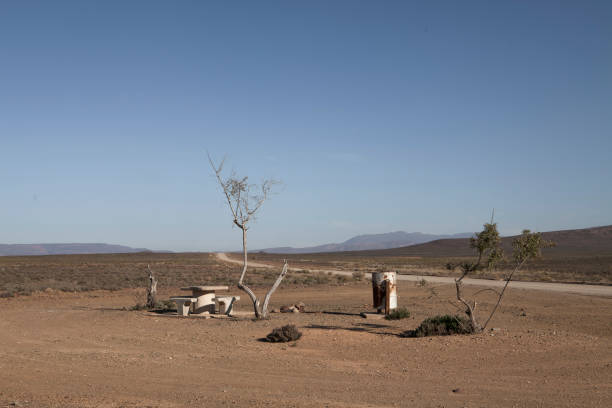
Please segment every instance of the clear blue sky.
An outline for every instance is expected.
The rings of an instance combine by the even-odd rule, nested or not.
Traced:
[[[78,1],[2,1],[0,5],[0,243],[103,242],[158,249],[208,251],[240,248],[240,240],[206,160],[206,149],[255,181],[272,176],[285,182],[281,191],[265,204],[251,231],[251,247],[298,246],[342,241],[356,234],[396,231],[450,233],[478,230],[494,208],[502,234],[515,234],[523,228],[550,230],[612,224],[612,1],[361,2],[357,1],[260,2]]]

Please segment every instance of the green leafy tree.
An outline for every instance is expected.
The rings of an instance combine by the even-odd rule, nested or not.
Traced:
[[[471,301],[465,298],[463,292],[463,281],[468,275],[484,268],[492,268],[503,259],[504,255],[501,246],[501,240],[496,223],[485,223],[483,230],[474,237],[470,238],[470,247],[476,250],[477,254],[477,259],[472,262],[464,262],[460,264],[447,264],[447,269],[452,270],[458,267],[461,271],[461,275],[455,279],[456,291],[457,300],[464,305],[466,313],[470,320],[473,332],[480,332],[485,328],[478,323],[475,312],[477,307],[477,303],[475,299]]]
[[[470,247],[476,250],[477,256],[475,262],[465,262],[458,264],[447,264],[448,270],[461,269],[461,275],[455,279],[457,300],[465,307],[465,312],[469,318],[473,332],[481,332],[485,329],[501,303],[502,299],[509,284],[513,277],[525,264],[528,260],[540,257],[542,248],[555,246],[553,242],[544,240],[541,233],[533,233],[525,229],[522,234],[512,241],[513,251],[512,255],[514,267],[510,274],[506,276],[505,283],[500,293],[491,288],[485,289],[494,291],[498,296],[496,303],[485,322],[482,326],[476,316],[477,303],[475,299],[471,300],[466,299],[463,293],[463,280],[470,274],[485,268],[492,269],[505,258],[501,245],[501,238],[497,229],[497,224],[492,222],[484,224],[483,230],[470,240]]]

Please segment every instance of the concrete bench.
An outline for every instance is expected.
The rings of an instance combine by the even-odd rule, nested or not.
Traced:
[[[191,297],[175,297],[169,298],[176,303],[177,307],[177,314],[183,316],[188,316],[192,304],[194,304],[197,302],[197,298]]]
[[[196,302],[191,307],[191,314],[211,314],[215,313],[215,304],[214,297],[216,296],[215,291],[228,290],[229,286],[217,285],[205,285],[203,286],[190,286],[181,288],[181,290],[188,290],[192,292],[190,297],[196,298]],[[185,297],[189,297],[186,294]]]
[[[240,300],[240,296],[216,296],[214,299],[215,303],[218,304],[217,310],[219,314],[230,315],[232,311],[233,305],[236,301]]]

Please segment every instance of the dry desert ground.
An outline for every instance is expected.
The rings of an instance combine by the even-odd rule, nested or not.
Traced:
[[[270,321],[190,318],[124,310],[143,298],[143,291],[134,289],[72,293],[47,291],[0,300],[0,406],[43,407],[426,407],[609,407],[612,400],[612,298],[516,289],[510,289],[492,325],[495,330],[477,335],[402,339],[399,334],[418,325],[425,317],[455,311],[452,285],[420,286],[412,282],[399,282],[399,303],[413,312],[411,318],[395,321],[364,319],[357,314],[368,309],[372,294],[366,281],[337,286],[281,287],[273,298],[273,307],[303,301],[307,306],[307,313],[272,314]],[[304,336],[295,344],[273,344],[260,341],[272,328],[291,323],[297,324]],[[247,297],[243,295],[238,310],[249,311]],[[176,289],[162,290],[161,298],[179,293]],[[490,307],[492,299],[483,297],[483,308]]]

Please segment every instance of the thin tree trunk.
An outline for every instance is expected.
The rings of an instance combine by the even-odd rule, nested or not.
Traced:
[[[479,324],[476,319],[475,313],[476,305],[476,300],[473,306],[467,301],[463,298],[462,293],[462,280],[465,274],[458,279],[456,279],[456,290],[457,298],[466,308],[466,313],[469,317],[474,332],[478,333],[482,331],[482,327]]]
[[[500,304],[505,291],[508,286],[510,281],[511,281],[513,274],[521,268],[523,264],[528,260],[524,259],[520,264],[518,264],[508,277],[504,286],[501,292],[498,297],[497,303],[496,304],[485,323],[482,328],[485,329],[498,308]]]
[[[243,269],[240,278],[238,282],[237,287],[245,292],[250,298],[253,304],[254,310],[255,315],[257,319],[262,319],[262,314],[260,308],[260,301],[252,290],[247,286],[243,282],[244,278],[246,274],[248,262],[247,249],[247,229],[242,225],[236,224],[242,229],[243,241]]]
[[[272,295],[276,290],[287,273],[288,269],[287,261],[285,259],[285,262],[281,272],[272,286],[265,296],[264,301],[262,308],[262,314],[263,318],[268,318],[268,307],[269,301]]]
[[[152,270],[148,264],[147,267],[149,274],[149,284],[147,290],[147,297],[146,306],[148,309],[152,309],[156,307],[157,301],[157,279],[153,275]]]

